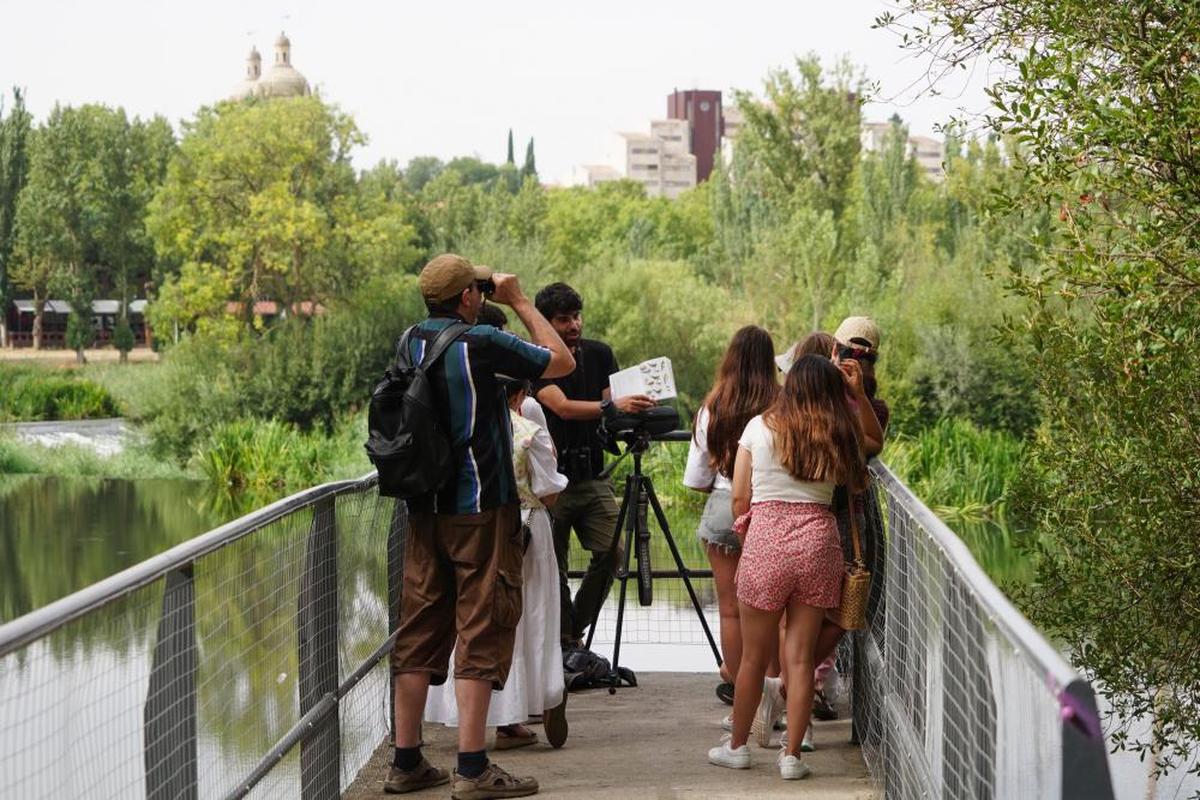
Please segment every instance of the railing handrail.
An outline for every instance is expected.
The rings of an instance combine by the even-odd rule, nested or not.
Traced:
[[[374,470],[360,478],[328,482],[291,495],[184,542],[100,581],[0,626],[0,659],[74,620],[121,598],[208,554],[324,497],[333,496],[368,486],[378,479]]]
[[[987,611],[992,622],[1004,630],[1013,643],[1020,647],[1046,676],[1056,684],[1055,688],[1061,690],[1082,678],[1061,654],[1006,597],[985,573],[963,541],[939,518],[885,465],[876,459],[871,462],[871,470],[878,481],[886,486],[889,492],[904,499],[906,509],[939,546],[947,559],[962,576],[964,582]]]

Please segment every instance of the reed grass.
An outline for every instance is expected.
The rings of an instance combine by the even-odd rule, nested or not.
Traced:
[[[1022,467],[1025,445],[1020,439],[1004,432],[980,429],[962,419],[944,419],[916,435],[889,441],[881,458],[934,512],[944,519],[965,522],[1006,520],[1009,492]]]

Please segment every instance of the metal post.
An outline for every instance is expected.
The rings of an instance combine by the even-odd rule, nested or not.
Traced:
[[[305,570],[300,593],[299,624],[299,694],[301,715],[306,714],[327,696],[335,693],[338,686],[338,637],[337,542],[335,500],[333,496],[320,499],[314,507],[312,522],[306,547]],[[340,797],[340,723],[335,713],[301,742],[300,764],[302,799],[307,800]]]
[[[394,505],[387,542],[387,574],[388,586],[389,634],[395,633],[399,627],[403,584],[404,556],[408,527],[408,516],[406,502],[396,498]],[[393,743],[395,739],[395,694],[393,680],[388,681],[389,726]]]
[[[193,567],[189,564],[167,573],[146,701],[144,708],[144,749],[146,796],[149,800],[193,799],[198,796],[196,688],[197,654],[195,634]]]
[[[1107,760],[1107,749],[1092,688],[1083,680],[1077,679],[1062,690],[1059,700],[1064,712],[1062,716],[1062,799],[1067,800],[1111,800],[1114,796]]]

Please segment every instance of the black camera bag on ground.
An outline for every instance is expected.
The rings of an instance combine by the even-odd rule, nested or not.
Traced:
[[[582,646],[563,649],[564,681],[567,691],[577,691],[585,689],[618,685],[623,682],[632,687],[638,686],[636,676],[629,668],[619,667],[617,676],[613,675],[610,662],[605,658]]]
[[[409,342],[415,326],[405,331],[398,344],[395,364],[373,390],[368,411],[369,437],[364,446],[379,475],[378,488],[381,496],[410,500],[440,489],[454,472],[454,451],[447,433],[439,423],[435,395],[427,372],[449,347],[472,327],[465,323],[453,323],[440,332],[427,348],[420,365],[412,364]]]

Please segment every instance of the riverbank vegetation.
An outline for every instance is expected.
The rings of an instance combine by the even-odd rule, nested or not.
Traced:
[[[0,365],[0,422],[95,419],[118,416],[118,404],[109,391],[101,385],[63,370],[49,370],[32,366]]]
[[[1017,161],[1021,186],[1000,184],[987,207],[996,220],[1039,221],[1043,231],[1036,270],[1011,270],[1006,282],[1028,304],[1010,331],[1033,345],[1029,354],[1043,411],[1013,498],[1029,525],[1038,573],[1019,597],[1025,609],[1102,687],[1116,716],[1112,742],[1139,751],[1157,772],[1181,765],[1200,773],[1194,750],[1200,738],[1200,603],[1200,426],[1200,252],[1196,235],[1200,180],[1193,144],[1200,121],[1200,83],[1195,79],[1200,10],[1195,4],[1156,2],[1099,5],[1081,0],[1005,2],[912,0],[879,21],[930,62],[931,75],[948,75],[980,59],[991,60],[993,114],[986,122],[998,135],[1018,139],[1030,157]],[[1146,735],[1133,736],[1121,721],[1151,720]]]
[[[80,374],[110,390],[125,415],[146,433],[152,452],[233,491],[248,486],[293,489],[366,461],[326,453],[328,440],[345,443],[402,329],[423,316],[414,277],[430,254],[449,249],[519,275],[530,293],[551,280],[567,280],[585,297],[586,334],[609,341],[623,364],[661,355],[672,357],[685,420],[702,398],[727,339],[742,323],[764,324],[782,350],[812,329],[831,329],[848,313],[870,313],[884,329],[879,392],[893,406],[892,433],[917,443],[943,419],[960,419],[994,435],[979,446],[1005,447],[1031,433],[1039,418],[1024,344],[996,337],[997,326],[1018,306],[988,274],[1030,268],[1038,224],[995,226],[986,212],[989,194],[1022,180],[996,140],[948,135],[944,181],[930,180],[909,152],[905,126],[895,118],[875,151],[860,148],[861,113],[857,100],[867,88],[866,78],[847,63],[824,69],[813,57],[769,74],[762,91],[735,98],[747,124],[711,179],[674,201],[649,197],[632,181],[609,182],[595,189],[543,187],[530,172],[469,158],[381,163],[356,175],[348,156],[364,138],[348,115],[317,98],[222,104],[200,110],[168,148],[163,168],[145,174],[156,186],[140,206],[139,237],[154,253],[133,279],[152,278],[156,287],[148,312],[164,357],[154,366],[88,365]],[[991,480],[985,498],[947,484],[957,472],[925,461],[931,503],[949,512],[990,513],[1004,503]],[[54,115],[30,134],[33,152],[61,133],[124,118],[94,111]],[[55,255],[19,226],[15,262]],[[94,285],[114,282],[104,250],[93,248]],[[70,150],[80,165],[103,168],[101,156]],[[258,454],[266,446],[285,447],[288,456],[266,460]],[[780,137],[780,130],[804,130],[804,136]]]

